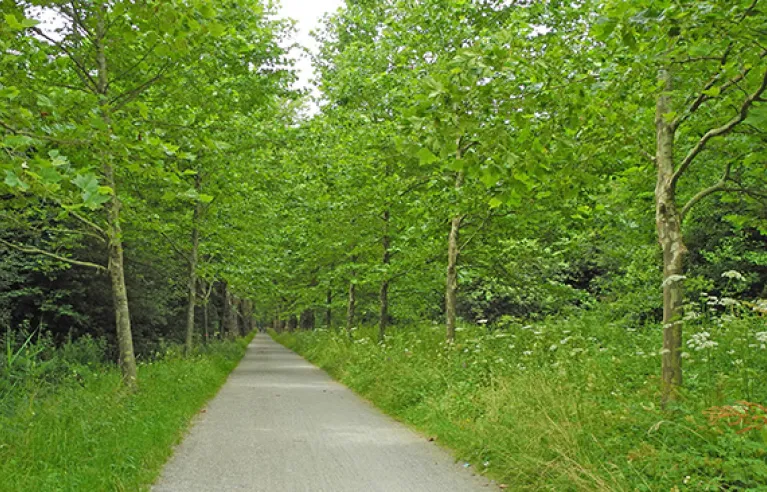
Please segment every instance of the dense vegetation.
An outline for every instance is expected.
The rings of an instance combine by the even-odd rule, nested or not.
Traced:
[[[253,0],[112,2],[0,0],[0,172],[0,318],[9,355],[21,351],[25,341],[47,336],[62,348],[86,335],[106,340],[105,350],[119,363],[126,386],[142,388],[135,358],[149,360],[162,342],[183,342],[190,356],[204,340],[249,332],[256,319],[384,408],[436,434],[475,461],[532,487],[744,489],[767,483],[767,385],[764,380],[767,333],[767,7],[759,0],[599,0],[534,2],[499,0],[349,0],[317,33],[321,48],[314,60],[321,97],[314,107],[288,86],[293,78],[283,47],[289,24],[275,19],[273,6]],[[32,19],[56,19],[58,28]]]

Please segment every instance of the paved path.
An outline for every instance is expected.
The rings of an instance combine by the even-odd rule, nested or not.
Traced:
[[[265,334],[259,334],[250,345],[244,359],[177,449],[153,490],[157,492],[175,491],[362,492],[411,492],[487,491],[495,488],[456,463],[445,451],[385,415],[294,353],[282,347]]]

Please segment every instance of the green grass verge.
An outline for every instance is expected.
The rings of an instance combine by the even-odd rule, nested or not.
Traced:
[[[158,361],[141,365],[139,369],[139,389],[131,394],[121,386],[119,370],[111,366],[79,371],[76,376],[59,381],[55,384],[28,385],[21,395],[6,395],[0,412],[0,491],[67,491],[146,490],[154,482],[193,418],[208,400],[213,397],[242,357],[252,336],[237,341],[217,342],[205,347],[196,355],[187,359],[174,355]]]
[[[512,326],[490,333],[482,327],[462,327],[457,344],[444,344],[441,326],[412,326],[392,330],[384,345],[375,343],[375,329],[357,330],[353,343],[344,334],[325,331],[273,334],[276,340],[306,357],[386,412],[433,437],[479,471],[508,484],[511,490],[591,491],[596,490],[767,490],[767,408],[735,403],[740,399],[764,405],[767,400],[767,381],[756,375],[767,373],[767,351],[751,343],[764,329],[763,320],[749,319],[719,330],[704,327],[719,344],[687,353],[687,388],[679,403],[667,411],[658,407],[660,327],[633,330],[598,315],[587,314],[571,320],[556,320],[529,326]],[[740,414],[748,417],[739,423]]]

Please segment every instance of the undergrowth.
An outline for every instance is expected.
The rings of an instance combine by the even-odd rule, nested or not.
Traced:
[[[387,412],[435,438],[480,471],[507,483],[514,490],[695,490],[767,490],[767,380],[767,356],[764,318],[752,316],[688,320],[689,341],[685,353],[686,387],[678,403],[664,410],[658,407],[661,327],[650,326],[639,329],[611,320],[607,313],[594,312],[530,325],[509,322],[500,327],[463,326],[455,344],[445,343],[443,327],[428,325],[393,328],[383,344],[375,343],[375,329],[354,330],[352,342],[345,333],[325,331],[273,334],[278,341],[302,354]]]
[[[103,362],[103,342],[87,338],[55,348],[44,339],[34,340],[30,337],[15,345],[9,342],[0,367],[0,491],[65,491],[146,490],[155,479],[193,417],[216,392],[243,355],[251,336],[234,341],[214,342],[199,348],[193,357],[182,358],[180,348],[170,345],[139,366],[139,388],[134,393],[124,389],[118,367]]]

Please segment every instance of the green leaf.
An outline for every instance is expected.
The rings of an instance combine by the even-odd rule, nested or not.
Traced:
[[[23,30],[24,26],[19,22],[15,15],[8,13],[10,14],[5,14],[4,17],[6,24],[13,30]]]
[[[208,29],[211,35],[215,37],[220,37],[224,35],[226,31],[226,26],[219,23],[215,22],[208,24]]]
[[[14,14],[9,13],[4,15],[5,22],[12,30],[19,31],[38,25],[39,21],[32,19],[21,17],[23,18],[19,21]]]
[[[427,165],[438,161],[439,159],[435,154],[428,149],[424,147],[422,147],[417,154],[417,156],[421,165]]]
[[[25,183],[13,172],[9,170],[6,170],[6,176],[4,182],[7,185],[12,188],[19,188],[23,191],[27,190],[30,186]]]
[[[6,98],[12,100],[16,98],[21,93],[16,87],[12,86],[8,86],[0,88],[0,98]]]

